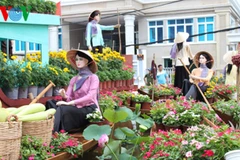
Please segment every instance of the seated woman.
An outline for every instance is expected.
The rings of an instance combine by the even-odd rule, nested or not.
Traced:
[[[213,75],[213,70],[211,69],[214,63],[213,58],[210,54],[204,51],[201,51],[194,56],[194,62],[197,68],[193,69],[191,74],[189,75],[190,79],[190,81],[191,86],[188,84],[186,84],[190,82],[187,80],[184,80],[184,86],[183,91],[186,98],[188,100],[191,98],[195,100],[199,100],[202,101],[203,99],[203,98],[196,85],[198,85],[202,91],[204,93],[208,87],[210,81]],[[189,85],[191,89],[187,90],[187,89]]]
[[[84,126],[89,122],[86,119],[86,114],[93,112],[97,107],[100,111],[98,103],[99,82],[98,75],[94,74],[97,70],[97,65],[88,51],[80,50],[70,50],[67,54],[67,58],[73,68],[79,70],[79,74],[71,79],[66,94],[64,89],[59,90],[60,93],[64,101],[58,101],[53,100],[47,101],[46,106],[47,109],[52,108],[56,109],[54,125],[54,129],[53,132],[58,132],[61,130],[70,131],[74,129],[78,129]]]

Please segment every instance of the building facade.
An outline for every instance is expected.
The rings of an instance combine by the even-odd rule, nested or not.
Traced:
[[[240,32],[239,29],[228,31],[221,31],[224,29],[234,27],[238,27],[240,22],[240,2],[237,0],[217,0],[213,1],[205,0],[184,0],[180,1],[170,0],[86,0],[82,1],[74,0],[61,0],[62,18],[62,48],[67,50],[73,48],[79,48],[86,49],[85,32],[88,17],[91,12],[97,9],[102,12],[102,18],[100,24],[105,25],[115,25],[118,21],[117,9],[120,14],[121,32],[121,36],[123,48],[124,48],[123,53],[128,54],[135,54],[139,53],[138,49],[146,55],[146,67],[149,67],[155,53],[155,60],[157,64],[162,64],[166,67],[171,67],[171,62],[169,54],[175,35],[180,31],[187,32],[191,35],[196,35],[196,36],[188,38],[193,54],[203,50],[212,54],[215,60],[214,69],[221,70],[225,65],[222,58],[229,48],[229,43],[227,38],[227,34]],[[106,46],[112,47],[113,41],[115,41],[115,49],[118,50],[118,32],[116,28],[114,31],[103,33]],[[197,36],[199,34],[218,31],[220,32],[215,33],[205,34]],[[231,49],[236,49],[234,44]]]

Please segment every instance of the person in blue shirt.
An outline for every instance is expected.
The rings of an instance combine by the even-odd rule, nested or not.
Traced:
[[[168,76],[166,72],[166,71],[163,70],[163,66],[161,64],[159,65],[158,66],[157,81],[158,85],[159,84],[165,85],[168,84]]]
[[[99,23],[101,18],[101,14],[99,10],[96,10],[92,12],[89,17],[88,20],[89,21],[86,28],[86,41],[88,49],[94,53],[99,52],[97,53],[102,53],[102,49],[104,45],[103,35],[102,34],[102,30],[114,30],[114,28],[117,28],[121,26],[119,25],[112,26],[114,25],[108,26],[100,25]]]

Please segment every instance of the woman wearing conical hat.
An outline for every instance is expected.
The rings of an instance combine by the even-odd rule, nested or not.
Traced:
[[[54,125],[54,132],[58,132],[64,130],[68,132],[85,126],[89,122],[86,118],[87,113],[91,113],[96,109],[100,110],[98,102],[99,80],[97,75],[95,74],[98,68],[96,63],[88,51],[80,50],[71,50],[67,52],[67,59],[73,68],[78,70],[80,72],[71,79],[66,93],[64,89],[58,90],[64,100],[60,101],[51,100],[47,101],[46,106],[47,109],[54,108],[56,109]]]
[[[235,56],[237,53],[237,51],[228,51],[223,57],[224,62],[228,65],[224,68],[225,77],[226,75],[225,84],[228,85],[236,85],[237,68],[237,66],[235,65],[233,65],[232,60],[232,56]]]
[[[183,82],[184,79],[188,79],[189,77],[189,76],[183,65],[179,59],[179,58],[182,59],[183,63],[188,67],[190,63],[188,58],[193,59],[193,56],[191,50],[190,45],[186,42],[189,36],[189,34],[184,32],[178,32],[176,37],[174,40],[174,44],[171,50],[170,54],[172,59],[173,65],[174,66],[175,64],[175,73],[174,86],[180,88],[182,88]]]
[[[104,45],[103,35],[102,34],[102,30],[114,30],[114,28],[117,28],[121,26],[119,25],[112,25],[108,26],[100,25],[99,23],[101,18],[101,14],[99,10],[96,10],[89,14],[88,21],[89,21],[86,28],[86,41],[88,49],[94,53],[99,52],[97,53],[102,53],[102,49]]]
[[[212,56],[208,52],[202,51],[200,52],[198,52],[194,57],[194,62],[197,67],[198,68],[193,69],[190,75],[189,74],[190,79],[191,80],[189,80],[191,84],[190,88],[186,94],[185,96],[187,100],[191,99],[203,101],[203,98],[198,89],[196,85],[198,85],[202,92],[204,93],[208,87],[208,86],[213,75],[213,71],[211,68],[213,67],[214,61]]]

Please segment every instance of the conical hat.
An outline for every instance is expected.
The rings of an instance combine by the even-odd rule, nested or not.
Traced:
[[[237,53],[237,51],[228,51],[228,52],[224,54],[223,59],[223,61],[227,64],[233,64],[232,60],[232,56],[235,56]]]
[[[75,57],[76,59],[76,52],[80,52],[86,56],[90,59],[92,60],[89,65],[89,69],[93,72],[91,73],[96,73],[98,69],[96,62],[94,60],[91,55],[89,51],[83,50],[74,49],[67,52],[67,59],[71,65],[74,69],[78,69],[78,68],[76,64]]]
[[[201,51],[199,52],[195,55],[193,60],[196,67],[200,66],[199,65],[199,59],[200,55],[204,53],[208,55],[210,58],[210,60],[206,63],[211,63],[211,67],[213,67],[214,63],[214,60],[211,54],[205,51]]]
[[[177,35],[174,40],[174,43],[180,43],[186,41],[189,36],[189,34],[185,32],[178,32]]]

